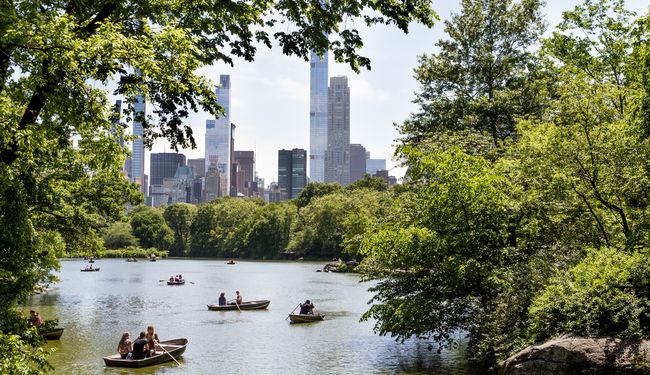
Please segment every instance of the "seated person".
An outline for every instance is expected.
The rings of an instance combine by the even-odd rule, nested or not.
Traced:
[[[30,310],[30,323],[32,326],[39,327],[43,325],[44,321],[42,317],[39,313],[34,310]]]
[[[174,282],[174,276],[170,276],[169,280],[170,282]]]
[[[226,305],[226,301],[225,294],[226,293],[222,292],[219,297],[218,301],[218,305],[221,306],[222,306]]]
[[[239,291],[236,291],[235,303],[238,305],[241,305],[243,302],[243,298]]]
[[[144,331],[140,333],[138,339],[133,342],[132,351],[132,359],[144,359],[149,350],[147,343],[148,343],[147,339],[145,338],[146,334]]]
[[[127,359],[128,356],[133,349],[133,344],[130,339],[129,336],[129,332],[125,332],[122,336],[120,342],[118,343],[117,350],[120,355],[121,359]]]
[[[314,306],[310,301],[311,300],[306,300],[304,304],[300,304],[300,314],[303,315],[312,315]]]

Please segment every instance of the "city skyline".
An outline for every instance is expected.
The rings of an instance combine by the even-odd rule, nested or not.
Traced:
[[[420,25],[411,25],[408,35],[392,27],[378,25],[368,29],[365,25],[356,25],[365,44],[359,53],[370,58],[372,63],[372,71],[363,70],[357,75],[345,64],[329,61],[329,76],[347,75],[351,91],[350,143],[362,143],[373,159],[387,159],[387,169],[398,178],[402,177],[405,169],[395,168],[396,162],[391,159],[398,134],[393,123],[402,123],[418,107],[412,103],[414,92],[419,91],[419,84],[413,77],[413,69],[418,66],[418,56],[438,52],[434,42],[445,37],[443,20],[448,19],[451,11],[457,13],[460,9],[459,3],[437,3],[433,5],[440,17],[434,28],[428,29]],[[218,85],[220,74],[229,74],[236,85],[230,104],[235,115],[230,120],[238,126],[235,138],[235,150],[256,150],[256,167],[259,178],[264,178],[267,184],[277,180],[277,151],[281,149],[303,148],[309,150],[310,74],[310,63],[293,56],[284,56],[279,48],[268,49],[261,47],[252,64],[236,58],[233,66],[222,64],[204,68],[199,71]],[[204,154],[205,121],[214,117],[204,112],[191,114],[187,122],[193,129],[197,147],[193,150],[178,150],[190,158],[203,158]],[[549,0],[543,10],[548,21],[547,36],[560,21],[562,12],[572,9],[580,0]],[[158,141],[145,153],[173,151],[167,142]],[[637,12],[647,12],[647,4],[627,0],[626,4],[628,8]],[[121,97],[110,96],[113,102]],[[149,164],[148,159],[144,164],[146,169]]]

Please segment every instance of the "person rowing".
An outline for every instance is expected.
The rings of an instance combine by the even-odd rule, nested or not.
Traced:
[[[313,315],[313,313],[314,305],[307,299],[305,302],[300,304],[300,314],[303,315]]]

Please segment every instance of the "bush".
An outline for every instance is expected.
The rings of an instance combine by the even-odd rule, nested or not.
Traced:
[[[553,280],[532,303],[529,310],[531,317],[531,338],[537,341],[548,339],[563,333],[570,333],[582,336],[613,336],[625,339],[638,339],[650,337],[650,302],[649,298],[650,274],[650,258],[647,249],[628,253],[609,248],[602,248],[597,250],[591,249],[584,260],[564,274]]]
[[[147,249],[143,249],[138,247],[131,247],[127,248],[121,249],[106,250],[101,253],[101,256],[107,258],[148,258],[152,254],[159,258],[164,258],[168,256],[168,252],[163,250],[159,250],[152,248]]]
[[[121,222],[116,222],[109,228],[104,238],[104,246],[108,249],[117,249],[126,248],[132,246],[136,246],[138,242],[134,235],[131,232],[131,227],[129,223]]]

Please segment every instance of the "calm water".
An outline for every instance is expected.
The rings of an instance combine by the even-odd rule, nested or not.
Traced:
[[[360,284],[356,275],[314,272],[323,264],[292,262],[239,262],[235,265],[227,265],[222,261],[196,260],[170,260],[130,263],[115,259],[101,259],[94,264],[101,272],[80,272],[86,263],[79,260],[62,261],[61,281],[50,294],[35,297],[27,303],[37,308],[46,319],[58,318],[65,331],[60,341],[52,341],[46,345],[58,349],[50,360],[59,374],[120,374],[143,373],[188,374],[294,374],[310,372],[316,374],[396,374],[409,373],[463,375],[470,373],[460,351],[438,353],[427,350],[429,343],[415,340],[400,344],[389,338],[375,335],[369,322],[360,323],[359,318],[366,309],[371,294],[366,291],[368,284]],[[162,340],[187,336],[189,343],[180,367],[173,362],[157,366],[135,370],[104,367],[102,357],[114,353],[122,331],[129,331],[132,337],[152,323]],[[206,303],[216,303],[219,292],[223,291],[230,300],[236,290],[240,290],[245,300],[270,299],[269,310],[217,312],[207,310]],[[326,321],[305,325],[291,325],[285,319],[296,304],[310,298],[317,308],[326,315]],[[189,282],[183,286],[169,286],[159,281],[179,272]]]

